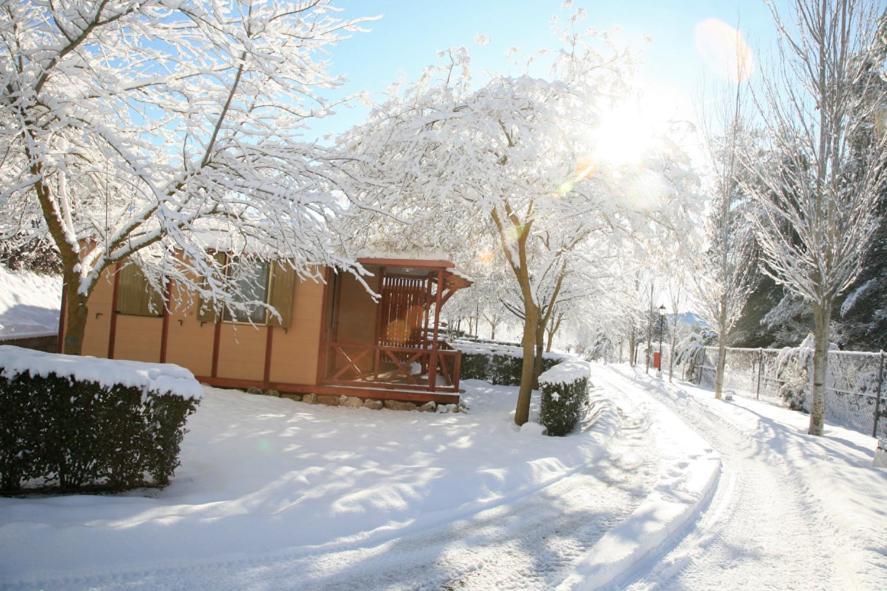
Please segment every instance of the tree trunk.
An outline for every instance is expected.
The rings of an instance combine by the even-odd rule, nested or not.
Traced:
[[[528,421],[532,390],[534,379],[535,358],[534,357],[536,328],[538,317],[538,309],[535,303],[531,301],[524,301],[524,308],[525,314],[522,344],[522,365],[521,380],[514,420],[517,425],[522,425]]]
[[[821,436],[823,432],[825,409],[825,385],[828,368],[828,358],[831,306],[831,301],[826,305],[814,305],[813,309],[815,325],[814,337],[813,382],[810,419],[808,433],[812,435]]]
[[[719,400],[722,399],[722,394],[726,356],[726,345],[725,340],[722,336],[718,341],[718,358],[716,367],[715,388],[715,398]]]
[[[674,362],[676,343],[677,323],[675,322],[673,327],[670,341],[669,364],[669,382],[672,383],[673,374]]]
[[[490,339],[491,341],[495,341],[495,337],[497,325],[499,323],[492,323],[491,321],[491,334]]]
[[[552,348],[553,344],[553,340],[557,333],[563,319],[563,313],[559,313],[553,323],[549,322],[549,326],[546,328],[547,334],[547,341],[545,349],[546,352],[550,352]]]
[[[537,327],[535,337],[534,367],[533,378],[533,387],[538,389],[538,377],[541,375],[543,366],[544,344],[545,327],[541,324],[541,317],[538,323],[537,321]]]
[[[64,328],[63,353],[77,355],[82,355],[82,346],[88,314],[87,303],[87,298],[78,293],[78,283],[73,280],[66,280],[64,287],[65,300],[64,319]]]
[[[633,326],[630,333],[629,338],[629,347],[628,360],[631,367],[634,367],[636,364],[636,356],[637,340],[635,327]]]
[[[647,332],[645,357],[646,359],[646,372],[648,375],[651,363],[652,336],[653,308],[653,284],[651,281],[650,292],[650,305],[649,314],[647,320]]]

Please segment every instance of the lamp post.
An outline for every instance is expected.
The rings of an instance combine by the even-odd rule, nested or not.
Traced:
[[[660,305],[658,309],[659,317],[659,357],[657,370],[660,377],[662,373],[663,356],[662,351],[663,330],[664,326],[664,318],[666,313],[666,309],[664,305]]]

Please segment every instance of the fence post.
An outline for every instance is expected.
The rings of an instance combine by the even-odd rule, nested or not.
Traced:
[[[756,400],[759,400],[761,384],[762,377],[763,359],[763,349],[759,347],[758,366],[758,371],[756,389]]]
[[[872,436],[877,438],[877,434],[880,412],[880,401],[882,394],[882,390],[884,374],[885,358],[885,353],[882,349],[880,352],[880,360],[878,382],[876,393],[876,395]]]

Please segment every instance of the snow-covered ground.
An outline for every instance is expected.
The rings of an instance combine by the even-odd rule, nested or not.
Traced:
[[[45,336],[57,334],[58,328],[62,283],[60,276],[44,275],[26,271],[12,271],[0,264],[0,339],[6,339]]]
[[[645,453],[649,447],[648,418],[640,411],[632,418],[620,417],[607,403],[599,406],[603,418],[585,431],[563,438],[548,438],[529,427],[519,430],[510,422],[517,389],[466,381],[468,414],[435,414],[326,407],[208,388],[185,439],[180,469],[168,489],[120,496],[76,496],[0,499],[0,582],[16,588],[214,588],[349,588],[414,587],[436,589],[455,581],[471,581],[470,589],[504,584],[512,588],[546,588],[563,578],[565,569],[645,497],[656,471],[655,459]]]
[[[880,589],[887,576],[887,471],[870,468],[875,441],[852,431],[831,427],[823,439],[804,435],[805,416],[756,401],[715,402],[709,392],[682,385],[674,388],[622,366],[593,365],[597,419],[567,438],[548,438],[510,424],[516,389],[466,381],[469,414],[428,414],[317,406],[209,388],[190,424],[179,471],[168,489],[113,496],[79,496],[0,499],[0,587],[35,589],[587,589],[603,583],[607,588],[658,589]]]
[[[825,436],[817,438],[806,434],[809,416],[763,402],[740,398],[727,402],[714,400],[712,392],[685,384],[671,388],[659,380],[622,366],[606,374],[609,387],[634,388],[640,385],[681,416],[721,454],[723,469],[712,502],[679,545],[636,566],[631,590],[670,589],[717,590],[742,589],[884,590],[887,579],[887,470],[872,469],[875,439],[851,430],[827,424]]]

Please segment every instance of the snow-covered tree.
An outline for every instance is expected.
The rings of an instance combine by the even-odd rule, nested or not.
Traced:
[[[725,91],[723,100],[707,111],[706,141],[711,168],[709,209],[705,225],[705,246],[695,258],[697,262],[692,284],[698,310],[711,329],[718,335],[718,354],[715,378],[715,397],[721,400],[724,380],[727,339],[739,318],[754,286],[756,253],[751,225],[745,214],[749,199],[742,191],[740,159],[748,137],[744,100],[745,81],[751,67],[740,33],[736,30],[735,48],[736,52],[735,69],[730,81],[732,87]]]
[[[285,257],[302,274],[311,273],[313,263],[353,264],[347,256],[338,256],[327,220],[340,209],[341,192],[334,195],[337,153],[300,140],[300,132],[311,119],[330,113],[332,106],[321,93],[339,82],[327,73],[323,50],[359,27],[359,21],[343,20],[326,0],[287,3],[274,0],[123,0],[59,1],[26,0],[4,3],[0,12],[0,145],[4,151],[0,167],[0,239],[25,241],[49,235],[62,261],[66,301],[65,352],[79,353],[87,314],[86,302],[103,270],[136,261],[162,298],[169,281],[179,282],[220,306],[243,307],[243,297],[213,250],[234,249],[245,258]]]
[[[453,61],[443,72],[431,68],[411,89],[378,108],[368,122],[350,135],[350,150],[364,165],[355,177],[375,179],[379,190],[373,196],[369,190],[366,199],[406,218],[413,211],[436,220],[427,226],[467,239],[483,231],[494,238],[519,291],[524,322],[523,339],[524,363],[515,420],[519,425],[527,421],[533,380],[536,337],[540,313],[535,294],[532,257],[540,229],[559,220],[583,218],[575,212],[589,210],[595,200],[594,191],[576,169],[578,132],[596,119],[591,108],[599,94],[621,83],[596,53],[586,49],[553,79],[497,76],[476,91],[469,84],[467,51],[461,50],[449,53]],[[567,191],[558,189],[573,177],[579,181]]]
[[[792,13],[771,9],[780,34],[779,62],[758,96],[762,119],[766,122],[770,145],[763,146],[772,161],[764,163],[759,154],[751,154],[744,164],[753,179],[747,186],[762,210],[756,217],[756,236],[772,278],[809,302],[815,323],[812,401],[809,433],[821,436],[825,411],[824,386],[827,373],[830,324],[833,302],[856,278],[876,223],[876,204],[887,175],[887,138],[883,124],[885,99],[883,85],[875,81],[884,75],[883,45],[876,42],[883,4],[865,0],[795,0]]]

